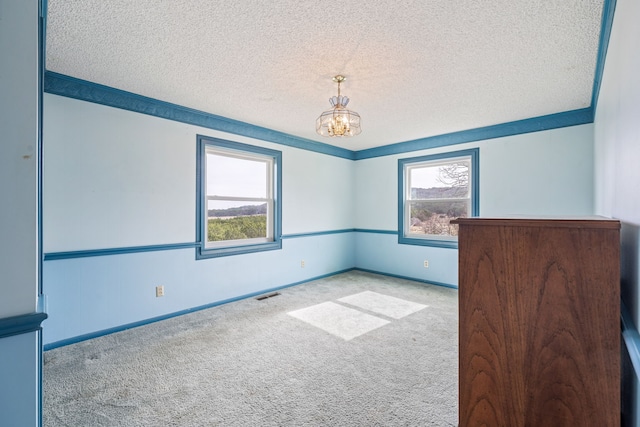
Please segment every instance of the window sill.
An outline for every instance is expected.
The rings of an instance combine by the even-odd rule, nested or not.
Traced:
[[[276,241],[250,245],[236,246],[232,246],[220,248],[204,248],[203,244],[196,248],[196,260],[201,259],[216,258],[220,257],[245,254],[273,250],[278,250],[282,248],[281,240]]]
[[[457,239],[455,240],[433,239],[425,238],[416,238],[399,235],[398,240],[398,244],[404,244],[424,246],[444,248],[457,249],[458,247],[458,243]]]

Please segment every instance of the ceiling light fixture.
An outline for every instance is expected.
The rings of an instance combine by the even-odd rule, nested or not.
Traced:
[[[340,90],[340,85],[346,78],[341,75],[336,75],[332,80],[338,84],[338,95],[328,99],[334,109],[323,112],[316,121],[316,129],[317,133],[323,136],[334,137],[348,137],[357,135],[361,133],[360,116],[359,114],[346,108],[350,98],[341,95]]]

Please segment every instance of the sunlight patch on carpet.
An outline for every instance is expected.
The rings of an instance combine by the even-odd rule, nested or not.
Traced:
[[[428,307],[429,306],[386,295],[370,291],[365,291],[360,293],[338,299],[338,301],[395,319],[399,319]]]
[[[287,314],[341,338],[347,341],[390,323],[389,321],[352,309],[330,302],[323,303],[287,313]]]

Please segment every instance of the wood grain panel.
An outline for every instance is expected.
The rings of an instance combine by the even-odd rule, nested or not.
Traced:
[[[599,221],[606,227],[557,226],[546,227],[547,221],[527,223],[486,221],[478,225],[467,219],[459,222],[460,382],[460,426],[620,426],[619,370],[620,366],[619,317],[619,231],[608,221]]]

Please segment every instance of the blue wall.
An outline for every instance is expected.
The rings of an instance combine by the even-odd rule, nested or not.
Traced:
[[[40,351],[40,331],[35,331],[29,333],[0,338],[0,423],[4,426],[35,426],[40,425],[40,388],[41,374]]]
[[[45,106],[44,270],[44,283],[49,319],[44,322],[44,341],[47,348],[153,319],[350,269],[355,265],[353,225],[353,160],[281,145],[55,95],[46,94]],[[196,134],[201,134],[281,150],[283,155],[283,246],[280,250],[200,260],[195,260],[196,228]],[[154,288],[159,285],[165,286],[165,296],[157,299]]]
[[[40,0],[9,1],[1,0],[0,5],[0,251],[0,426],[38,426],[41,422],[41,381],[41,335],[39,324],[44,315],[37,315],[40,272],[40,231],[39,218],[40,152],[40,70],[42,49],[41,38]]]
[[[284,239],[282,250],[196,261],[193,248],[64,259],[45,262],[46,289],[49,318],[44,324],[45,343],[58,342],[119,327],[205,305],[224,301],[303,281],[353,267],[353,239],[350,233],[333,234]],[[165,297],[155,297],[155,285],[165,285]],[[300,260],[305,260],[305,268],[301,267]]]
[[[626,317],[624,337],[629,351],[624,356],[633,363],[625,368],[625,405],[628,425],[640,426],[640,398],[638,394],[640,366],[640,338],[636,329],[640,322],[640,199],[639,195],[640,169],[638,162],[640,151],[640,53],[638,42],[640,38],[640,2],[633,0],[617,0],[616,7],[602,83],[595,116],[595,193],[597,213],[620,219],[622,223],[621,264],[622,300],[629,311]]]
[[[457,250],[397,244],[397,159],[452,150],[448,146],[357,160],[291,147],[47,93],[45,100],[44,286],[49,317],[44,324],[44,341],[48,348],[143,322],[353,268],[377,272],[457,287]],[[283,152],[283,250],[195,261],[195,166],[197,133],[279,150]],[[482,215],[528,214],[592,214],[593,152],[592,125],[587,124],[455,145],[455,150],[480,147],[480,210]],[[164,285],[166,296],[155,298],[155,286]],[[428,259],[430,267],[425,270],[423,262]]]
[[[480,215],[486,217],[512,215],[593,215],[593,124],[582,125],[516,135],[432,149],[355,161],[355,229],[397,232],[398,216],[398,165],[398,159],[478,147],[480,162]],[[375,233],[358,233],[356,240],[356,267],[457,286],[457,250],[398,244],[397,235]],[[424,269],[424,260],[429,260],[429,269]]]

